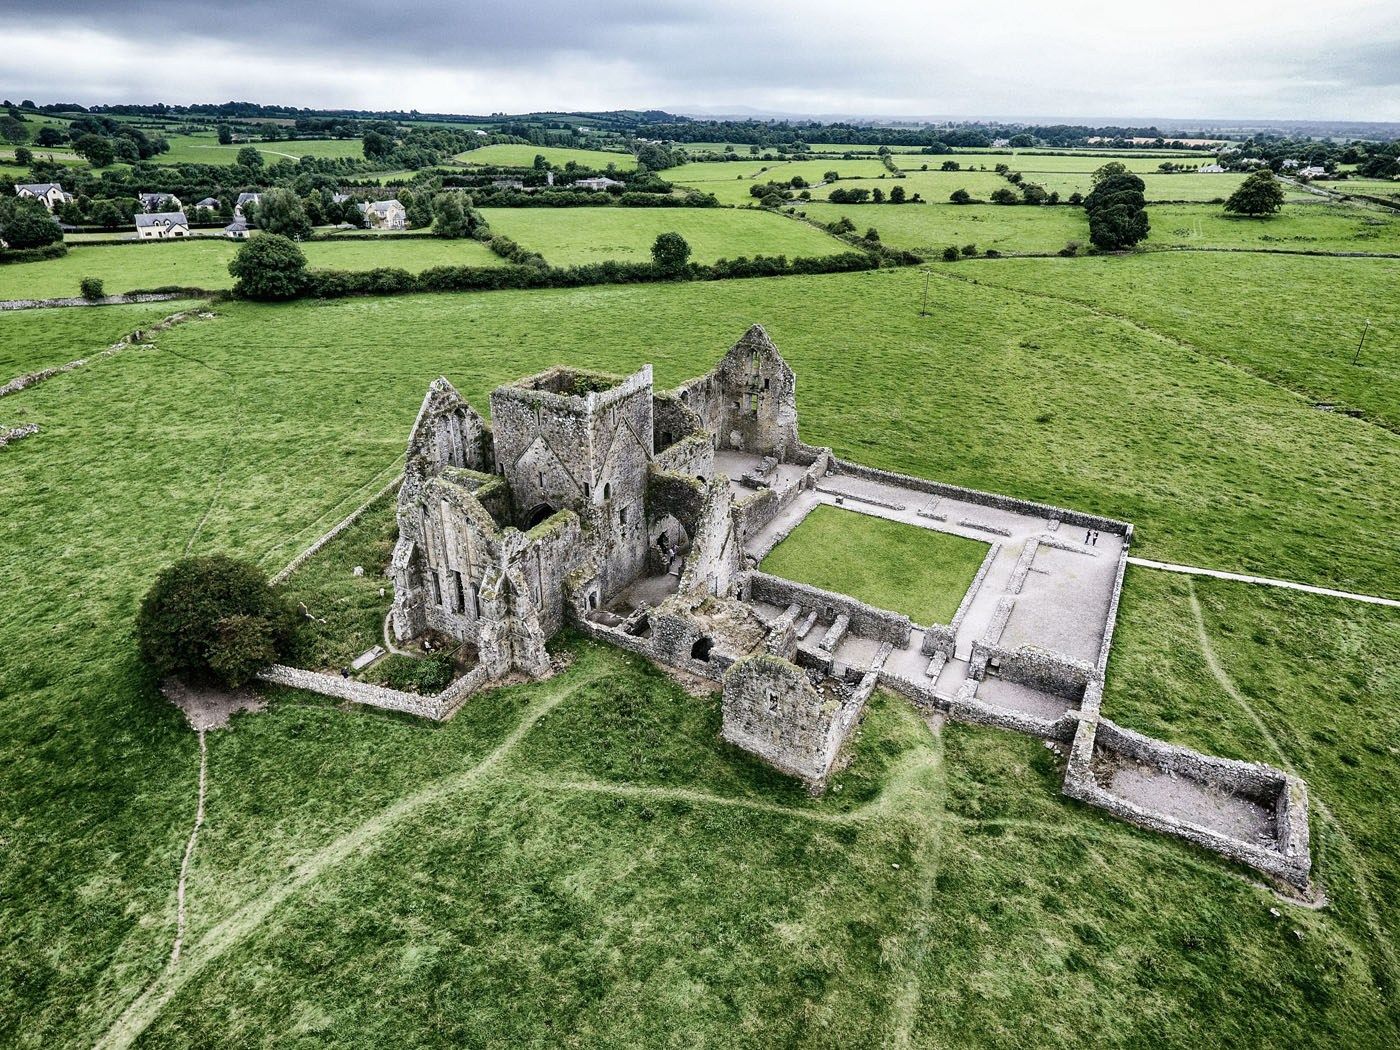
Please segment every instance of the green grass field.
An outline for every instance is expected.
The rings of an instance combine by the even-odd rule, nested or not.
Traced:
[[[63,258],[0,267],[0,299],[77,296],[79,281],[88,275],[102,278],[108,294],[173,285],[216,290],[232,287],[234,281],[227,268],[240,246],[235,242],[217,238],[198,238],[180,243],[73,245]],[[440,265],[496,266],[503,261],[480,242],[468,240],[406,239],[386,237],[305,241],[301,246],[311,268],[357,270],[396,266],[414,272]]]
[[[869,228],[876,228],[884,244],[935,256],[948,246],[975,245],[982,253],[991,247],[1005,254],[1042,254],[1058,251],[1071,240],[1088,245],[1088,224],[1083,208],[937,204],[921,205],[848,205],[799,203],[794,206],[811,221],[827,224],[848,216],[862,234]]]
[[[769,573],[825,590],[850,595],[874,606],[907,615],[916,625],[949,624],[987,552],[989,544],[829,506],[818,506],[764,560],[760,568]]]
[[[1400,253],[1400,219],[1379,210],[1347,205],[1329,205],[1314,198],[1313,203],[1287,203],[1279,214],[1264,218],[1230,216],[1217,204],[1148,204],[1151,232],[1140,247],[1145,250],[1180,248],[1308,252],[1339,252],[1384,255]],[[933,255],[949,245],[975,244],[982,250],[993,247],[1005,254],[1037,254],[1057,251],[1071,241],[1088,246],[1088,225],[1084,210],[1074,207],[927,204],[891,206],[795,202],[791,205],[813,222],[829,223],[846,215],[861,231],[874,226],[886,244]]]
[[[851,250],[848,245],[814,228],[765,212],[716,209],[573,208],[559,209],[482,209],[493,232],[512,238],[525,247],[541,253],[552,265],[563,266],[608,260],[649,261],[651,247],[659,233],[677,231],[690,243],[693,262],[710,263],[720,259],[759,255],[785,255],[791,258],[824,256]]]
[[[571,162],[584,167],[605,170],[611,164],[619,170],[633,170],[636,166],[636,160],[630,153],[512,144],[492,144],[459,154],[454,159],[465,164],[477,166],[490,165],[506,167],[532,167],[536,155],[543,155],[551,165],[561,168]]]
[[[1008,260],[935,269],[930,317],[918,316],[923,278],[913,269],[785,279],[258,305],[235,303],[161,335],[154,350],[118,355],[0,401],[0,418],[38,421],[41,434],[0,451],[0,696],[0,1044],[108,1045],[914,1045],[918,1046],[1393,1045],[1400,1037],[1393,1001],[1400,902],[1393,813],[1400,615],[1394,610],[1130,569],[1103,708],[1108,718],[1202,748],[1297,768],[1312,788],[1316,870],[1332,903],[1317,912],[1284,903],[1218,858],[1060,798],[1060,762],[1041,742],[1001,731],[924,723],[906,703],[877,693],[834,789],[821,801],[719,740],[719,697],[691,695],[649,666],[591,642],[560,640],[573,665],[550,681],[482,694],[442,727],[278,691],[268,710],[208,736],[206,820],[190,868],[183,956],[171,967],[176,882],[194,811],[200,748],[135,660],[130,619],[153,574],[182,552],[234,551],[275,569],[394,475],[427,382],[444,373],[483,411],[493,385],[560,361],[618,373],[652,361],[660,388],[705,371],[750,322],[762,321],[798,373],[803,439],[878,466],[1128,518],[1138,524],[1137,554],[1397,596],[1400,440],[1390,428],[1312,409],[1297,384],[1367,302],[1381,352],[1396,348],[1388,313],[1400,261],[1164,252],[1093,260]],[[374,530],[351,530],[304,579],[383,567]],[[19,324],[75,323],[74,342],[106,337],[107,309],[34,313]],[[1366,369],[1379,407],[1390,375]]]
[[[361,139],[300,139],[269,142],[257,141],[220,145],[214,132],[207,133],[169,135],[170,150],[156,158],[157,163],[166,164],[184,163],[225,165],[234,163],[239,150],[250,145],[264,155],[265,163],[272,164],[282,160],[297,160],[304,156],[334,159],[339,158],[364,159]]]
[[[86,309],[0,311],[0,386],[17,376],[87,357],[110,346],[123,337],[160,319],[199,304],[187,301],[165,301],[161,302]],[[8,418],[7,407],[0,401],[0,419]]]

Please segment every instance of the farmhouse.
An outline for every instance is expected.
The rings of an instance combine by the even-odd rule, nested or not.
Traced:
[[[358,206],[369,226],[374,229],[399,230],[406,229],[408,224],[404,205],[396,199],[363,203]]]
[[[173,195],[159,192],[147,192],[137,194],[137,199],[142,212],[155,213],[164,206],[167,211],[176,210],[181,210],[183,206],[179,198]]]
[[[1058,741],[1071,750],[1063,791],[1123,819],[1188,839],[1297,887],[1307,887],[1310,867],[1306,785],[1279,769],[1202,755],[1131,733],[1102,717],[1098,708],[1133,528],[1126,522],[864,467],[799,439],[795,375],[761,327],[754,325],[708,373],[665,392],[654,390],[650,365],[624,378],[559,366],[494,390],[489,423],[442,377],[431,383],[411,432],[397,508],[399,534],[388,571],[395,587],[390,622],[396,640],[451,639],[472,666],[453,693],[454,703],[488,681],[550,673],[546,642],[566,625],[722,689],[722,737],[821,792],[878,684],[904,696],[925,712]],[[762,559],[819,506],[979,542],[987,553],[949,623],[914,624],[909,617],[761,571]],[[315,688],[315,675],[273,667],[267,680]],[[336,696],[373,688],[333,678]]]
[[[243,211],[244,206],[250,204],[257,205],[260,201],[260,194],[255,192],[242,192],[238,196],[235,202],[234,211],[234,218],[240,220],[245,218]]]
[[[1200,166],[1196,169],[1198,173],[1216,174],[1220,173],[1224,173],[1226,169],[1221,164],[1208,164]]]
[[[51,211],[56,207],[72,200],[72,195],[65,192],[60,183],[41,183],[37,184],[14,184],[16,196],[25,199],[39,200]]]
[[[605,191],[613,187],[622,187],[625,183],[603,176],[575,180],[571,183],[571,187],[593,191]]]
[[[135,223],[139,239],[166,239],[186,237],[190,235],[189,223],[184,211],[139,214],[135,216]]]
[[[195,208],[216,211],[220,209],[221,203],[218,199],[211,197],[206,197],[196,203]]]
[[[1328,173],[1324,167],[1312,165],[1298,169],[1297,176],[1304,178],[1325,178]]]
[[[247,239],[250,232],[250,226],[245,222],[236,220],[224,227],[223,231],[225,236],[231,239]]]

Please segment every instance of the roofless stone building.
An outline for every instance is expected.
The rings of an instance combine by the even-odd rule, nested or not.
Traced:
[[[477,663],[437,698],[420,698],[292,668],[273,668],[267,680],[444,718],[478,687],[513,674],[542,675],[550,670],[546,642],[565,625],[723,687],[723,738],[821,791],[877,684],[905,696],[926,713],[1030,734],[1068,747],[1065,793],[1137,824],[1188,839],[1306,891],[1310,872],[1306,785],[1291,774],[1266,766],[1205,756],[1130,732],[1100,715],[1103,685],[1133,528],[1126,522],[866,467],[800,441],[794,374],[761,327],[754,325],[708,373],[667,392],[654,390],[650,365],[624,378],[559,367],[497,388],[490,397],[491,422],[484,420],[444,377],[432,382],[412,429],[397,509],[399,536],[389,569],[394,585],[391,629],[400,642],[433,633],[455,640]],[[757,566],[813,509],[824,504],[981,541],[987,553],[950,623],[917,625],[906,616],[761,572]]]

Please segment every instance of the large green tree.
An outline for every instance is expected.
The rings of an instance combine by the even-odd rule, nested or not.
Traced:
[[[102,168],[111,165],[116,158],[116,152],[114,144],[111,139],[91,133],[82,135],[74,141],[73,148],[76,153],[85,159],[95,168]]]
[[[474,211],[472,199],[459,192],[445,192],[436,195],[432,202],[433,221],[431,230],[436,236],[444,238],[461,238],[471,236],[480,222],[478,214]]]
[[[269,301],[290,299],[299,295],[306,285],[306,258],[296,243],[285,236],[263,232],[251,237],[242,245],[234,259],[229,264],[229,272],[237,279],[234,292],[250,299]]]
[[[143,660],[158,676],[175,675],[191,681],[213,681],[232,686],[242,685],[290,649],[298,621],[284,598],[270,587],[264,574],[255,564],[220,555],[182,559],[161,572],[141,603],[137,618],[138,649]]]
[[[1151,229],[1145,208],[1144,183],[1138,176],[1126,173],[1108,174],[1100,179],[1083,203],[1089,219],[1090,238],[1096,247],[1105,250],[1120,250],[1131,247],[1146,237]]]
[[[241,166],[254,169],[263,167],[264,161],[262,153],[254,147],[247,146],[240,149],[236,156],[236,163]]]
[[[1224,203],[1224,211],[1236,214],[1255,217],[1269,215],[1278,212],[1283,204],[1285,195],[1282,187],[1269,169],[1261,169],[1249,175]]]
[[[273,188],[262,193],[256,211],[256,220],[259,228],[268,233],[279,234],[297,241],[309,237],[312,231],[312,225],[302,200],[292,190],[284,188]]]
[[[655,266],[664,273],[674,275],[683,271],[692,252],[688,243],[678,232],[666,232],[657,236],[651,249],[652,260]]]
[[[62,230],[44,206],[36,201],[25,199],[7,198],[0,200],[0,236],[11,249],[23,249],[41,247],[61,241],[63,237]]]

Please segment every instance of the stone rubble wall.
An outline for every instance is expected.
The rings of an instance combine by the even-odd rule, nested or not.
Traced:
[[[1129,525],[1124,536],[1115,575],[1112,593],[1103,635],[1096,663],[1096,668],[1100,679],[1105,675],[1115,629],[1133,534],[1133,527]]]
[[[1310,859],[1307,814],[1307,787],[1301,780],[1273,767],[1203,755],[1185,748],[1160,742],[1124,729],[1107,720],[1081,721],[1074,741],[1062,789],[1064,794],[1105,810],[1115,817],[1159,833],[1176,836],[1263,872],[1305,892],[1310,886]],[[1092,766],[1096,750],[1103,749],[1230,793],[1276,800],[1276,847],[1266,847],[1135,804],[1104,789],[1095,778]]]
[[[269,582],[274,585],[283,583],[311,558],[350,527],[375,503],[395,490],[403,483],[404,473],[400,473],[368,499],[297,555],[282,569],[272,577]]]
[[[9,444],[38,433],[40,428],[38,424],[32,423],[27,423],[14,427],[8,428],[0,432],[0,448]]]
[[[449,718],[467,697],[483,686],[488,679],[485,667],[479,665],[437,694],[423,695],[404,692],[362,682],[349,678],[275,664],[258,674],[259,680],[269,684],[299,689],[338,699],[386,710],[400,712],[439,721]]]
[[[1031,715],[990,706],[975,697],[976,682],[966,682],[955,696],[949,697],[937,694],[932,683],[918,683],[883,670],[879,674],[880,684],[905,697],[926,713],[938,713],[964,723],[1008,730],[1043,739],[1068,742],[1073,738],[1079,720],[1071,710],[1053,721]]]
[[[1002,550],[1002,544],[994,541],[991,545],[951,621],[948,625],[933,624],[926,628],[921,645],[921,654],[931,656],[939,652],[950,658],[955,654],[956,637],[992,566]]]
[[[174,292],[123,294],[105,296],[97,299],[89,299],[81,297],[69,297],[38,299],[0,300],[0,312],[21,310],[72,307],[87,307],[134,304],[185,299],[209,294],[197,288]]]
[[[871,638],[901,648],[907,644],[913,626],[907,616],[876,608],[847,596],[796,583],[753,569],[747,575],[747,591],[754,600],[785,608],[792,603],[808,610],[816,610],[823,621],[830,621],[842,615],[847,616],[850,633],[862,637]]]
[[[973,645],[972,666],[984,668],[995,661],[997,665],[994,672],[999,678],[1078,703],[1082,701],[1089,683],[1097,680],[1097,670],[1091,665],[1038,648],[1022,647],[1014,650],[975,641]]]
[[[1066,508],[945,484],[868,466],[833,457],[831,463],[836,472],[884,484],[905,488],[1006,511],[1057,520],[1070,524],[1123,535],[1129,527],[1128,523],[1097,515],[1093,515]]]

